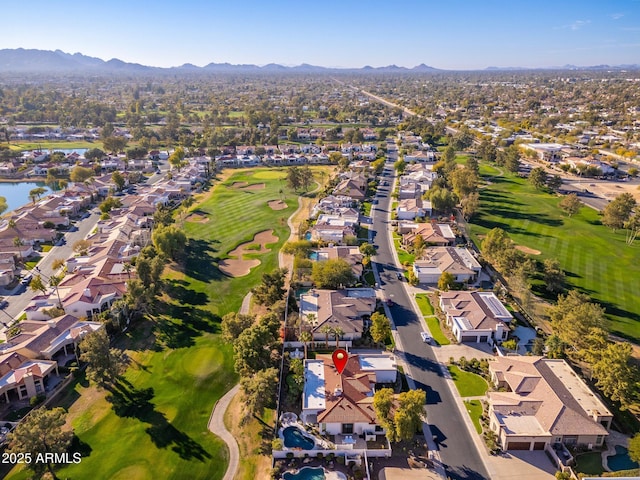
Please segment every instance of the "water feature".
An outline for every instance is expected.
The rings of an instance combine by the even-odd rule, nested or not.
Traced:
[[[615,471],[636,469],[639,468],[639,464],[635,462],[629,457],[628,450],[625,446],[617,445],[615,447],[616,454],[607,457],[607,463],[610,470]]]
[[[310,437],[304,433],[301,429],[296,426],[290,426],[285,428],[282,433],[284,441],[284,446],[290,448],[299,448],[303,450],[309,450],[313,449],[315,445],[315,441]]]
[[[42,187],[46,189],[46,193],[42,195],[45,196],[51,193],[51,189],[42,182],[0,182],[0,196],[5,197],[7,202],[8,208],[7,212],[14,210],[27,204],[32,201],[28,193],[33,189],[38,187]]]
[[[322,467],[312,468],[314,467],[304,467],[297,472],[298,473],[285,472],[283,476],[284,480],[323,480],[326,478],[324,470]]]

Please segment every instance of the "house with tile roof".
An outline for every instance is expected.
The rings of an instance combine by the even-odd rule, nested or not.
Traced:
[[[55,361],[30,359],[16,352],[5,354],[0,354],[0,395],[4,396],[5,403],[17,400],[24,400],[45,392],[46,388],[46,383],[50,375],[54,373],[58,374],[57,364]]]
[[[451,274],[457,283],[468,283],[476,280],[480,272],[482,267],[469,250],[465,248],[449,247],[430,247],[425,249],[422,257],[416,260],[413,265],[414,272],[420,283],[429,284],[437,284],[441,275],[446,272]]]
[[[419,223],[414,225],[407,224],[410,231],[403,235],[402,242],[405,245],[412,245],[417,236],[421,236],[427,245],[444,246],[450,246],[454,244],[455,240],[455,234],[450,224],[438,223]]]
[[[387,384],[396,383],[397,367],[395,357],[389,354],[351,354],[341,375],[336,369],[330,355],[318,355],[312,360],[305,360],[305,380],[301,418],[302,422],[319,425],[320,432],[330,435],[355,435],[384,435],[385,429],[379,425],[373,405],[373,398],[376,384]]]
[[[340,338],[345,341],[352,341],[361,337],[365,327],[365,317],[369,316],[375,311],[377,298],[375,290],[368,288],[348,288],[341,290],[335,290],[313,289],[300,297],[300,316],[309,327],[312,333],[314,341],[318,342],[325,341],[327,337],[323,327],[340,328],[344,334]]]
[[[508,325],[513,318],[511,314],[500,301],[493,292],[448,291],[439,293],[439,305],[446,317],[446,321],[459,343],[488,343],[492,345],[496,342],[500,342],[507,339],[509,330]]]
[[[497,434],[499,442],[503,450],[543,450],[548,444],[561,443],[568,445],[583,445],[589,448],[602,446],[607,437],[613,417],[611,413],[603,403],[576,374],[566,361],[535,356],[510,356],[497,358],[488,365],[491,379],[496,387],[506,391],[488,392],[490,429]]]

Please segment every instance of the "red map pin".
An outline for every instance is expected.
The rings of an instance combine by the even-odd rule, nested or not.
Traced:
[[[339,374],[342,374],[346,366],[348,359],[348,352],[343,349],[336,349],[332,355],[332,359],[337,370]]]

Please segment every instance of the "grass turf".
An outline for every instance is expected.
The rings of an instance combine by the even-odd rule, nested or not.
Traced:
[[[589,452],[577,456],[575,470],[581,473],[591,475],[601,475],[604,471],[602,464],[602,457],[600,452]]]
[[[448,339],[442,331],[439,320],[436,316],[429,316],[424,318],[433,338],[439,345],[448,345],[452,342]]]
[[[60,469],[60,478],[125,478],[130,479],[163,478],[223,478],[227,463],[227,449],[221,441],[206,429],[214,403],[238,380],[233,371],[232,347],[220,341],[219,320],[221,315],[238,309],[246,292],[260,281],[262,274],[277,267],[277,252],[289,235],[286,219],[297,207],[296,197],[282,186],[286,170],[259,169],[238,172],[196,201],[193,208],[209,218],[207,223],[185,223],[184,229],[190,240],[183,269],[166,271],[166,294],[157,309],[159,313],[153,321],[133,328],[122,341],[132,361],[121,383],[111,393],[79,384],[59,402],[69,408],[71,422],[84,448],[85,454],[81,463]],[[272,228],[278,239],[269,252],[258,256],[262,262],[244,277],[232,278],[221,273],[216,266],[218,261],[239,244],[251,240],[256,233]],[[283,188],[288,209],[273,211],[266,202],[279,197]],[[265,183],[265,189],[247,190],[229,187],[232,182]],[[259,182],[253,181],[252,175],[263,172],[271,174],[262,177]],[[28,478],[24,470],[9,478]]]
[[[482,404],[480,400],[471,400],[467,401],[464,401],[465,406],[471,418],[476,430],[478,434],[482,433],[481,419],[480,418],[483,412]]]
[[[430,302],[427,294],[416,294],[415,296],[417,304],[421,311],[424,316],[429,316],[434,314],[434,310]]]
[[[640,339],[640,265],[637,259],[640,255],[640,241],[629,247],[625,242],[625,231],[614,232],[601,224],[599,213],[588,207],[583,207],[579,213],[570,218],[563,214],[558,205],[560,197],[535,189],[527,180],[505,172],[501,177],[501,172],[490,166],[481,164],[481,174],[486,177],[491,176],[489,185],[481,190],[479,213],[473,218],[470,230],[473,239],[480,247],[482,237],[492,228],[499,227],[506,231],[515,243],[542,252],[533,259],[541,262],[546,258],[557,258],[566,273],[568,284],[587,294],[606,309],[612,331],[636,341]],[[533,286],[534,292],[540,295],[547,295],[542,282],[538,279]]]
[[[476,374],[464,371],[454,365],[449,365],[448,369],[461,396],[461,397],[484,396],[488,388],[487,382],[480,376]]]

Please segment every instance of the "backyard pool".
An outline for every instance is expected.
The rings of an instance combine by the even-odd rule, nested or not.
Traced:
[[[628,454],[628,450],[626,447],[619,445],[615,445],[616,455],[608,456],[607,458],[607,462],[609,469],[613,471],[628,470],[639,468],[639,464],[631,459]]]
[[[283,476],[284,480],[323,480],[327,477],[325,477],[324,469],[320,467],[316,468],[308,467],[304,467],[297,472],[298,473],[285,472]]]
[[[309,450],[313,449],[315,445],[315,441],[310,437],[302,432],[298,427],[294,426],[289,426],[283,429],[282,435],[283,435],[284,446],[290,448],[299,448],[303,450]]]

